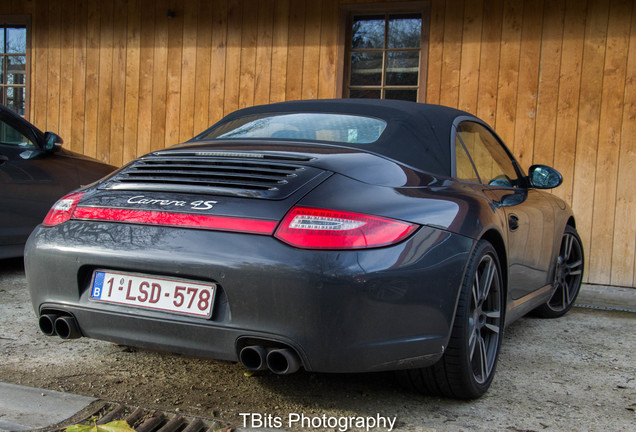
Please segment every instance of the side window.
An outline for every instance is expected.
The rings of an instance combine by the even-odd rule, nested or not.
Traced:
[[[456,172],[456,176],[458,179],[476,183],[481,182],[475,170],[472,162],[460,140],[456,135],[455,140],[455,150]]]
[[[507,152],[493,135],[488,130],[478,123],[468,122],[464,122],[459,125],[457,135],[470,155],[482,184],[497,186],[510,187],[518,186],[519,182],[518,176],[511,159]]]
[[[7,145],[22,147],[35,147],[32,141],[9,124],[3,120],[0,120],[0,144]]]

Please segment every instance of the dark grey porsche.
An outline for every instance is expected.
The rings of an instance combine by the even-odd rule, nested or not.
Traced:
[[[540,190],[559,186],[562,176],[550,167],[535,164],[526,175],[501,141],[485,123],[468,113],[444,107],[397,101],[323,100],[281,103],[238,110],[188,142],[137,159],[100,182],[62,198],[28,240],[25,261],[33,305],[43,333],[68,338],[84,336],[123,344],[241,362],[249,369],[285,374],[302,368],[317,372],[360,372],[397,370],[400,381],[423,392],[470,399],[482,395],[491,383],[505,326],[530,311],[544,317],[560,317],[571,308],[582,281],[583,251],[570,208],[561,199]]]

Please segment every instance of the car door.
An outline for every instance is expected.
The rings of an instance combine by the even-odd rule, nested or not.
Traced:
[[[509,282],[512,299],[518,299],[548,284],[548,277],[551,265],[554,225],[554,211],[550,202],[541,192],[528,188],[527,183],[510,153],[491,130],[482,124],[471,121],[463,121],[457,127],[455,148],[456,160],[456,174],[459,179],[479,183],[484,194],[491,200],[493,209],[501,214],[505,221],[508,250]]]
[[[51,152],[45,152],[41,147],[40,138],[24,121],[0,109],[0,247],[23,244],[37,224],[41,223],[44,217],[53,203],[77,184],[77,173],[70,159],[57,156]]]

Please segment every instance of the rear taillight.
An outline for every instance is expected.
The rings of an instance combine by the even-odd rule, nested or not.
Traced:
[[[351,212],[301,207],[295,207],[285,216],[274,236],[282,241],[298,248],[315,249],[359,249],[380,247],[395,244],[405,239],[417,229],[418,225],[392,219]]]
[[[52,227],[70,220],[79,202],[85,193],[73,193],[66,196],[57,201],[49,211],[44,220],[42,225],[46,227]]]

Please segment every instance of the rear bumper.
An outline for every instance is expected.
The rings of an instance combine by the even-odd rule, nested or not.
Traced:
[[[271,341],[292,347],[299,355],[306,370],[321,372],[358,372],[418,367],[433,363],[440,357],[448,340],[463,272],[473,243],[471,239],[424,226],[407,241],[390,247],[363,251],[311,251],[295,249],[269,236],[108,223],[71,221],[56,227],[36,229],[27,243],[25,262],[33,306],[37,314],[50,310],[62,311],[74,315],[84,336],[124,344],[232,361],[238,361],[238,352],[245,340]],[[155,311],[88,301],[92,271],[98,268],[217,282],[218,289],[212,318],[208,320]]]

